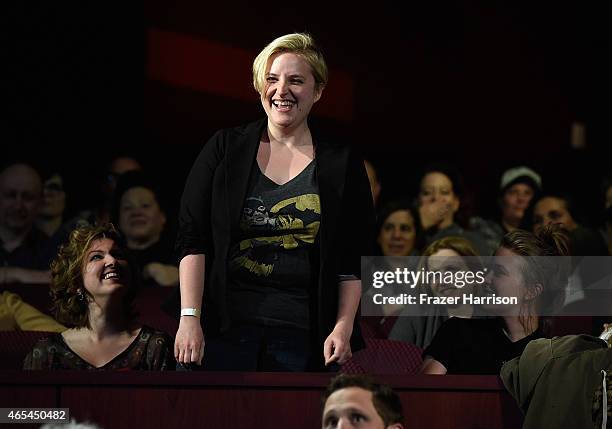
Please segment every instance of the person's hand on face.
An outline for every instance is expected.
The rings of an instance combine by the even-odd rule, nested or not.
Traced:
[[[438,199],[430,199],[423,201],[419,207],[422,228],[426,230],[432,227],[439,225],[447,216],[452,209],[452,205],[450,202]]]

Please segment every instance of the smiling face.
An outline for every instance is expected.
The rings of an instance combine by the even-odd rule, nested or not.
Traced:
[[[534,195],[534,191],[532,187],[524,183],[516,183],[510,187],[504,192],[501,203],[502,215],[502,220],[511,225],[518,226],[523,218],[524,213],[528,206],[530,201]]]
[[[5,171],[0,174],[0,226],[14,232],[21,233],[29,230],[32,226],[40,208],[42,193],[42,187],[40,178],[37,172],[29,166],[22,164],[17,164],[7,168]]]
[[[135,243],[145,243],[158,241],[166,221],[166,217],[161,210],[153,192],[149,189],[142,187],[134,187],[126,191],[121,198],[119,214],[119,225],[120,229],[125,235],[131,248]]]
[[[119,290],[127,290],[131,282],[129,266],[122,248],[117,245],[114,240],[107,238],[101,238],[93,241],[85,254],[82,274],[84,287],[94,300],[98,297],[106,296],[115,293]]]
[[[275,55],[271,57],[266,75],[266,82],[261,94],[261,103],[267,115],[269,125],[282,129],[295,129],[304,123],[314,103],[320,99],[321,91],[317,87],[309,64],[299,55],[287,52]]]
[[[351,428],[370,429],[385,429],[385,425],[382,418],[378,413],[373,403],[373,397],[372,392],[359,387],[347,387],[336,391],[330,395],[325,404],[323,415],[322,428],[327,429]]]
[[[504,247],[500,247],[495,254],[491,266],[488,270],[484,283],[482,287],[485,295],[490,295],[494,294],[499,297],[517,297],[519,305],[514,307],[503,305],[483,305],[483,308],[496,311],[500,314],[507,315],[517,315],[520,311],[520,307],[529,300],[528,291],[526,287],[523,272],[525,263],[519,255]]]
[[[564,200],[553,197],[544,197],[535,204],[533,218],[533,224],[534,232],[536,233],[544,226],[559,223],[570,232],[578,226],[571,215]]]
[[[441,272],[443,275],[448,272],[456,273],[459,272],[467,272],[471,270],[459,253],[451,249],[442,249],[429,256],[427,262],[428,270],[434,272]],[[445,297],[460,297],[471,292],[473,286],[467,283],[460,287],[451,283],[433,283],[430,285],[434,295]]]
[[[408,256],[414,248],[416,236],[414,218],[408,210],[397,210],[389,215],[382,225],[378,238],[378,242],[381,248],[383,255],[388,256]]]

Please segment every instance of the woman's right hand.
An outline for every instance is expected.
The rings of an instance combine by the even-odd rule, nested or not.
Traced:
[[[199,318],[191,316],[182,316],[179,323],[179,327],[175,337],[174,354],[177,362],[187,364],[195,362],[199,365],[201,365],[204,353],[204,336]]]
[[[450,204],[441,200],[433,200],[422,203],[419,207],[419,214],[423,230],[426,230],[441,223],[451,209]]]

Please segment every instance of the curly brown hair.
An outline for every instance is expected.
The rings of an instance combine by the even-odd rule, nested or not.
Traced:
[[[90,328],[88,299],[90,295],[83,285],[83,267],[87,251],[91,246],[93,241],[104,238],[110,239],[124,248],[124,240],[112,223],[93,226],[80,226],[71,233],[68,242],[61,246],[57,256],[51,264],[51,289],[52,305],[51,309],[56,319],[67,326],[72,327],[85,327]],[[136,279],[132,264],[129,264],[131,281],[129,291],[126,296],[124,303],[126,315],[130,318],[135,316],[132,306],[136,291]]]

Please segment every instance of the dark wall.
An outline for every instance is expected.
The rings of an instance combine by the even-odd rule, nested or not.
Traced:
[[[9,113],[3,135],[6,159],[20,157],[65,170],[80,205],[88,205],[95,198],[91,182],[115,153],[132,153],[150,169],[161,173],[168,192],[176,197],[192,161],[204,141],[219,127],[235,125],[262,116],[256,94],[250,99],[236,99],[148,79],[147,36],[151,29],[165,30],[255,53],[276,36],[293,31],[310,31],[322,46],[331,68],[347,73],[354,84],[353,120],[318,117],[321,127],[360,146],[380,167],[387,196],[415,192],[419,169],[432,159],[445,158],[459,166],[474,193],[481,199],[484,212],[490,209],[500,172],[508,166],[523,162],[540,169],[546,182],[572,189],[595,211],[598,178],[610,166],[603,152],[611,140],[606,109],[609,100],[602,89],[611,86],[607,61],[611,47],[604,20],[608,15],[601,5],[585,2],[516,5],[512,2],[453,1],[444,3],[411,2],[406,7],[387,0],[368,4],[323,2],[293,5],[238,1],[226,2],[176,1],[171,3],[159,0],[113,8],[87,5],[4,6],[12,38],[7,57]],[[587,149],[578,152],[570,148],[570,127],[573,121],[582,121],[587,127]],[[211,67],[227,67],[228,56],[208,59]]]

